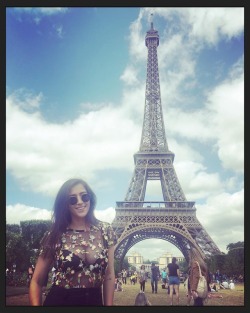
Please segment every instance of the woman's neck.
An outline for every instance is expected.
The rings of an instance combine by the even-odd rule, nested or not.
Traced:
[[[85,220],[76,220],[78,221],[72,220],[68,227],[68,228],[76,230],[85,230],[85,231],[89,229],[89,223]]]

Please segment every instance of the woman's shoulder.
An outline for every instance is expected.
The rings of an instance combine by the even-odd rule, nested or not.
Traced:
[[[97,222],[96,227],[105,231],[105,230],[109,230],[113,228],[112,227],[111,223],[99,220],[97,220]]]
[[[102,230],[104,238],[108,243],[108,246],[111,246],[116,244],[117,242],[117,237],[112,227],[111,223],[100,221],[99,222],[98,227]]]
[[[199,262],[197,260],[193,260],[192,264],[190,265],[193,267],[198,267],[199,266]]]
[[[100,221],[99,219],[99,222],[102,226],[106,227],[110,227],[111,225],[111,223],[104,221]]]

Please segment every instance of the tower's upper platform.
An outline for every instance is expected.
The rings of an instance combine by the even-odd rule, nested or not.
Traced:
[[[145,39],[145,44],[148,48],[149,43],[156,39],[157,43],[157,47],[159,44],[159,38],[158,31],[156,30],[154,30],[153,26],[153,22],[151,22],[151,29],[148,31],[147,32]]]

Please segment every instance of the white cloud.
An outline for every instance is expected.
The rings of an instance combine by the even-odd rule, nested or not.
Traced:
[[[6,129],[7,137],[7,167],[24,187],[49,195],[54,195],[60,184],[69,177],[78,176],[89,177],[88,182],[90,180],[95,181],[95,173],[99,170],[104,169],[130,169],[131,164],[130,160],[125,156],[132,155],[138,147],[138,141],[134,140],[135,134],[141,131],[139,126],[134,124],[132,120],[123,115],[123,111],[110,106],[104,107],[97,111],[79,115],[77,119],[72,122],[66,122],[62,125],[49,123],[45,121],[39,112],[29,113],[23,111],[19,105],[19,101],[16,94],[8,97],[6,102],[7,106],[7,125]],[[88,142],[87,147],[79,143],[79,137],[74,134],[81,134],[81,142]],[[33,101],[30,97],[26,102]],[[82,164],[88,164],[83,169]]]
[[[44,209],[32,207],[22,204],[18,203],[14,205],[7,205],[6,208],[6,223],[9,224],[20,224],[21,221],[30,220],[51,220],[52,215],[52,211],[51,211]],[[111,223],[115,217],[115,208],[111,207],[103,210],[95,210],[96,219],[97,218],[103,221]]]
[[[190,37],[189,40],[196,40],[212,45],[216,45],[220,39],[225,39],[227,40],[238,36],[243,31],[244,25],[244,7],[232,7],[234,8],[226,7],[190,7],[180,8],[176,7],[172,8],[154,8],[154,16],[160,16],[171,22],[175,18],[179,19],[179,23],[168,23],[168,30],[170,33],[174,27],[175,33],[179,31],[188,33]],[[143,8],[141,13],[148,17],[152,12],[152,8]]]
[[[62,39],[64,35],[63,26],[64,25],[54,25],[54,28],[58,37]]]
[[[51,218],[51,211],[49,211],[45,209],[38,208],[27,206],[23,204],[18,203],[14,205],[7,205],[6,210],[6,223],[9,224],[20,224],[20,221],[31,220],[50,220]]]
[[[238,241],[244,241],[244,189],[239,191],[232,194],[226,193],[221,193],[207,198],[207,203],[204,205],[196,205],[197,209],[197,216],[199,220],[207,232],[218,246],[223,252],[227,252],[225,247],[230,243],[234,243]]]
[[[107,223],[112,223],[113,219],[114,220],[116,212],[115,214],[115,208],[111,207],[103,210],[96,210],[95,212],[96,218],[97,218],[102,221],[109,222]]]
[[[240,76],[225,82],[217,87],[209,96],[207,106],[212,113],[215,127],[214,132],[216,134],[217,138],[218,155],[222,162],[223,167],[243,173],[244,167],[244,82],[243,73]]]
[[[210,44],[217,44],[220,37],[224,37],[228,39],[232,37],[236,37],[242,30],[244,26],[244,8],[191,8],[188,12],[189,14],[188,19],[189,23],[193,25],[191,33],[193,37],[194,36],[206,41]]]
[[[128,66],[125,70],[121,77],[120,78],[125,84],[133,86],[134,85],[138,83],[137,75],[136,71],[132,66]]]
[[[146,59],[147,53],[145,49],[145,44],[144,40],[145,34],[140,33],[142,29],[141,20],[141,14],[140,14],[138,19],[131,23],[130,28],[130,33],[129,37],[130,43],[129,48],[129,52],[135,62],[140,61],[145,61]]]

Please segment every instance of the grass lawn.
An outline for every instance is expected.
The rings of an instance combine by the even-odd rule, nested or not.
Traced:
[[[235,284],[236,286],[235,290],[220,290],[214,294],[223,296],[221,298],[210,298],[206,300],[205,306],[244,306],[244,284]],[[123,285],[124,292],[115,292],[114,299],[114,305],[119,306],[134,306],[135,298],[140,289],[139,283],[131,286],[129,281],[129,284]],[[145,293],[153,306],[170,306],[170,298],[168,294],[166,289],[162,289],[160,282],[158,285],[158,294],[152,294],[150,281],[146,282]],[[179,289],[180,293],[180,306],[186,306],[187,300],[186,293],[182,282]],[[174,299],[173,304],[176,305],[176,299],[174,294]],[[190,303],[193,305],[193,302]]]
[[[235,290],[221,290],[214,294],[222,295],[222,298],[211,298],[206,301],[205,306],[244,306],[244,284],[235,284],[236,288]],[[134,285],[130,285],[130,281],[129,283],[123,286],[124,292],[114,292],[114,306],[134,306],[135,298],[140,289],[138,283]],[[150,281],[147,281],[145,289],[145,293],[153,306],[169,306],[170,300],[167,290],[161,288],[161,283],[158,284],[158,294],[152,294],[151,289]],[[7,296],[5,306],[29,306],[28,294],[22,294],[16,295],[14,291],[11,292],[12,296]],[[183,283],[180,283],[180,306],[186,306],[186,295]],[[174,298],[174,306],[176,302],[176,298]]]

